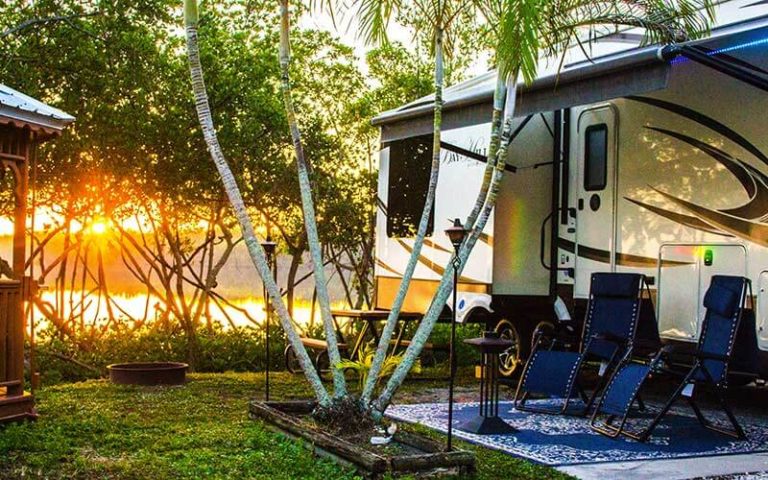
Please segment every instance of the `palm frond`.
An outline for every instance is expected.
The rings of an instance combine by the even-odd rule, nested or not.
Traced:
[[[576,45],[581,47],[598,37],[612,32],[617,26],[643,29],[643,44],[672,43],[706,35],[714,18],[714,5],[712,0],[520,0],[492,0],[491,5],[483,10],[487,16],[498,15],[498,35],[497,60],[501,74],[508,78],[514,71],[519,71],[528,84],[534,79],[540,54],[555,57]]]
[[[375,353],[375,349],[373,345],[365,344],[361,348],[358,354],[357,360],[343,359],[335,365],[335,368],[341,370],[351,370],[358,374],[359,384],[362,389],[366,383],[372,366]],[[377,385],[382,378],[389,377],[396,368],[404,359],[404,355],[391,355],[386,358],[376,380]],[[418,359],[414,364],[411,370],[415,373],[421,373],[421,364]]]
[[[387,33],[387,28],[392,17],[401,8],[401,0],[356,0],[353,5],[357,6],[357,15],[359,26],[359,35],[367,44],[387,44],[389,41]],[[316,0],[319,1],[330,1],[328,0]]]
[[[541,42],[540,29],[541,23],[547,20],[543,17],[548,9],[546,5],[549,0],[502,0],[498,23],[498,35],[496,53],[499,74],[508,79],[519,71],[526,82],[530,82],[535,78]]]

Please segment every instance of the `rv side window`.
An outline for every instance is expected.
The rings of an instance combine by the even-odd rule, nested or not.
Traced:
[[[585,134],[585,160],[584,189],[587,191],[595,191],[602,190],[606,187],[607,181],[607,152],[608,128],[606,124],[600,124],[587,127]]]
[[[425,135],[392,142],[389,146],[389,177],[387,211],[387,237],[405,238],[415,237],[425,202],[429,184],[432,150],[432,135]],[[434,204],[427,229],[427,236],[432,235],[434,219]]]

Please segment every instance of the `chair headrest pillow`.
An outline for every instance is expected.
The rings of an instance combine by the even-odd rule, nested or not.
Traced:
[[[638,294],[643,276],[644,275],[631,273],[592,273],[590,291],[593,297],[637,298]]]
[[[706,308],[724,317],[732,317],[739,307],[740,299],[741,294],[732,290],[713,283],[707,291],[703,303]]]

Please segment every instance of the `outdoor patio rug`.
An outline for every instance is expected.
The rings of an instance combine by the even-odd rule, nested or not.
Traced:
[[[562,466],[609,462],[620,462],[638,460],[653,460],[764,452],[768,452],[768,419],[736,415],[749,438],[745,441],[740,441],[702,428],[692,414],[688,414],[685,405],[674,408],[656,429],[650,440],[645,444],[622,438],[613,440],[590,430],[588,418],[557,415],[534,414],[513,410],[512,402],[500,402],[500,416],[508,423],[518,429],[518,433],[503,435],[478,435],[457,430],[457,426],[477,414],[477,403],[466,403],[454,404],[454,435],[463,440],[551,466]],[[386,412],[386,416],[394,420],[420,424],[442,432],[447,431],[447,404],[432,404],[391,405]],[[719,418],[719,413],[704,412]],[[547,400],[539,400],[535,402],[550,402]]]

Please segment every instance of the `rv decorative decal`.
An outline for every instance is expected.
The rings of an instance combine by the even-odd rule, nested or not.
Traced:
[[[617,252],[615,255],[615,261],[617,265],[628,267],[645,268],[655,268],[659,259],[655,258]],[[612,254],[608,251],[585,246],[579,244],[577,256],[601,263],[610,263]],[[576,249],[574,242],[563,238],[559,238],[558,247],[571,253],[575,253]],[[663,260],[663,266],[678,266],[690,264],[689,262]]]
[[[669,111],[690,119],[719,133],[748,151],[765,164],[768,165],[768,157],[742,136],[728,127],[714,119],[686,107],[659,99],[645,97],[629,96],[626,99],[643,103]]]
[[[425,238],[424,241],[424,245],[434,249],[441,252],[450,254],[454,252],[440,245],[429,239]]]
[[[719,231],[703,221],[695,217],[666,210],[632,198],[624,197],[625,199],[658,215],[666,218],[676,223],[698,230],[717,235],[727,236],[729,237],[732,235]]]
[[[433,272],[442,277],[445,272],[445,269],[439,265],[436,264],[425,256],[421,254],[418,257],[418,262],[434,271]],[[410,254],[413,252],[413,248],[401,239],[397,239],[398,243]],[[463,282],[484,283],[482,282],[460,274],[459,281]]]
[[[396,276],[400,277],[403,275],[402,274],[398,272],[384,262],[380,259],[376,258],[376,264],[382,268],[395,275]]]
[[[768,246],[768,224],[764,223],[768,218],[768,177],[754,167],[714,146],[678,132],[648,125],[648,129],[683,142],[699,150],[721,164],[740,184],[749,199],[745,204],[727,209],[711,209],[680,198],[651,186],[650,188],[689,214],[687,215],[670,211],[635,199],[624,197],[629,201],[667,219],[685,226],[709,233],[726,236],[735,236],[762,246]],[[666,110],[689,119],[720,134],[748,151],[764,164],[768,165],[768,157],[745,138],[733,130],[716,120],[686,107],[666,101],[644,97],[627,97],[628,99]]]
[[[675,197],[657,189],[653,189],[666,198],[685,209],[702,217],[709,223],[723,230],[746,240],[768,247],[768,224],[760,223],[742,219],[697,205]]]

